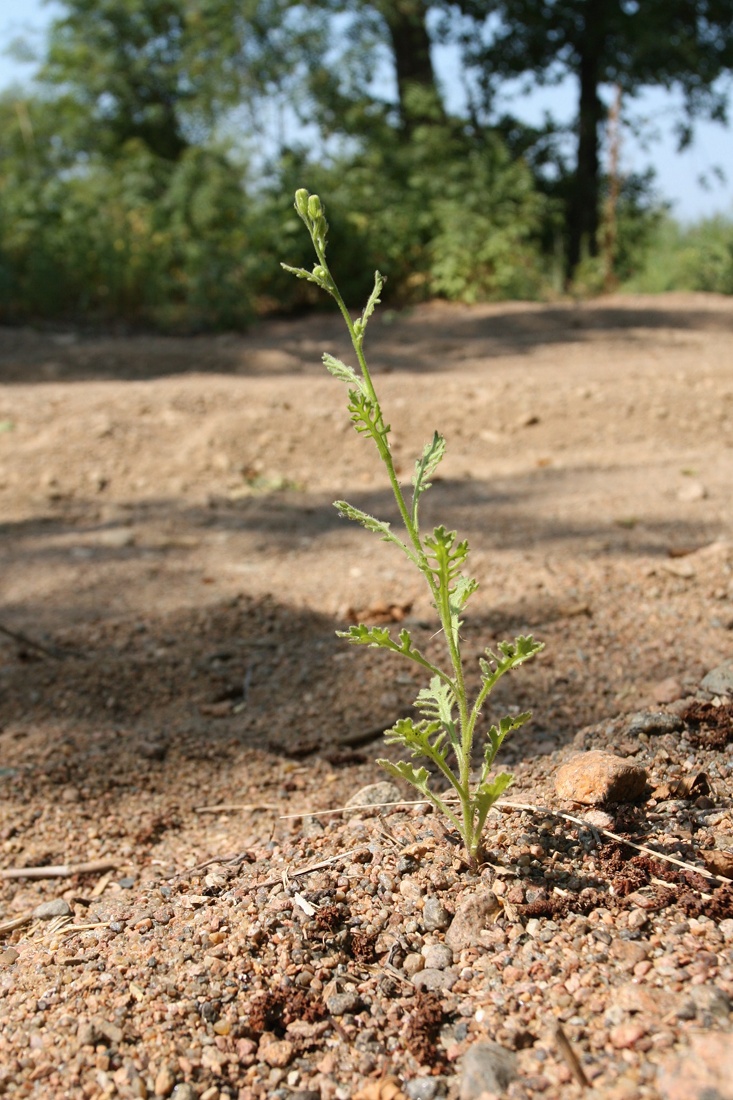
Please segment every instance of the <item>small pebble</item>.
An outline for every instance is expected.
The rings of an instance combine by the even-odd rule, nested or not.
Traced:
[[[434,896],[429,896],[424,901],[421,920],[423,927],[426,931],[445,931],[449,926],[452,919],[452,914],[445,908],[440,899]]]
[[[416,973],[413,978],[413,984],[417,989],[434,992],[441,991],[450,991],[458,979],[458,971],[453,967],[442,969],[426,968]]]
[[[453,961],[453,952],[447,944],[441,943],[430,945],[424,948],[422,952],[425,962],[425,967],[434,969],[443,970],[452,965]]]
[[[36,919],[43,920],[50,920],[57,917],[69,916],[72,914],[72,910],[68,903],[63,899],[56,899],[39,904],[33,911],[33,915]]]
[[[517,1064],[516,1055],[511,1051],[493,1042],[477,1041],[469,1049],[464,1056],[461,1064],[460,1100],[478,1100],[485,1092],[501,1094],[506,1090],[517,1075]]]
[[[362,1009],[362,1002],[358,993],[352,992],[337,992],[329,995],[326,999],[326,1007],[332,1016],[341,1016],[347,1014],[356,1014]]]

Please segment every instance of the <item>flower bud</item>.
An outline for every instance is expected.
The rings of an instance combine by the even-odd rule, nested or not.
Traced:
[[[308,216],[308,208],[309,192],[304,188],[296,190],[295,197],[295,208],[299,215],[304,218]]]
[[[314,221],[323,217],[323,210],[321,201],[318,195],[314,194],[308,197],[307,204],[307,212],[309,217]]]

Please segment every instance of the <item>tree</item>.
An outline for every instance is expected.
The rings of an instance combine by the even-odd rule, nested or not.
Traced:
[[[385,22],[389,35],[396,76],[401,124],[407,136],[420,124],[445,123],[445,113],[432,62],[430,37],[427,26],[428,5],[422,0],[375,0],[374,6]]]
[[[420,125],[445,124],[446,114],[432,59],[432,42],[427,23],[429,13],[437,6],[429,0],[349,0],[345,3],[334,0],[291,0],[297,10],[304,5],[310,13],[319,13],[327,18],[321,24],[325,48],[311,70],[309,85],[317,106],[316,116],[329,134],[343,133],[372,140],[385,125],[398,132],[406,142]],[[394,71],[396,98],[384,95],[384,74],[390,68]]]
[[[115,0],[62,0],[64,14],[51,25],[47,58],[40,75],[43,82],[65,98],[70,138],[81,149],[113,155],[131,140],[142,141],[153,155],[175,163],[189,147],[203,145],[230,111],[245,104],[252,107],[281,86],[304,60],[313,63],[318,42],[312,23],[298,27],[288,16],[293,6],[289,0]]]
[[[733,68],[733,0],[505,0],[460,0],[459,9],[474,20],[471,33],[464,38],[464,57],[467,65],[480,68],[488,108],[500,82],[529,74],[540,84],[558,83],[570,73],[577,79],[578,107],[574,126],[576,141],[575,161],[567,204],[567,255],[569,271],[575,267],[585,249],[595,255],[599,222],[601,178],[600,161],[601,128],[608,113],[601,93],[602,85],[618,84],[626,101],[650,85],[682,91],[686,114],[680,129],[681,141],[689,140],[694,119],[703,115],[726,121],[727,96],[717,80]]]

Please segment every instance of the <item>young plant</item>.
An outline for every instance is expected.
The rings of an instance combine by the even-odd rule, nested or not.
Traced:
[[[487,648],[480,662],[480,686],[474,700],[468,699],[461,649],[461,614],[479,584],[463,572],[469,553],[468,543],[441,525],[424,535],[420,526],[420,502],[445,452],[445,439],[436,431],[416,462],[408,497],[398,479],[389,443],[390,426],[385,420],[362,347],[368,322],[378,304],[384,278],[376,271],[374,288],[359,319],[352,320],[325,260],[328,228],[320,198],[300,188],[295,194],[295,208],[310,233],[317,259],[312,271],[281,265],[288,271],[319,286],[336,301],[348,329],[358,364],[356,369],[325,353],[322,359],[328,371],[348,386],[348,410],[356,431],[372,440],[385,467],[404,528],[402,538],[386,523],[341,500],[334,503],[340,513],[400,548],[425,579],[444,634],[448,658],[445,669],[432,662],[415,645],[408,629],[402,629],[395,639],[386,627],[358,625],[338,634],[353,643],[390,650],[431,673],[429,686],[419,691],[415,704],[420,720],[401,719],[385,733],[386,743],[403,745],[413,759],[424,758],[436,768],[458,796],[457,808],[431,788],[428,768],[403,761],[377,760],[387,772],[412,784],[426,800],[447,817],[463,839],[471,868],[480,863],[483,831],[488,813],[512,781],[512,776],[503,772],[490,778],[494,760],[505,738],[529,719],[529,712],[504,717],[486,732],[479,778],[471,782],[472,756],[475,735],[483,707],[492,689],[505,673],[534,656],[543,647],[530,636],[518,636],[514,642],[500,642],[496,653]]]

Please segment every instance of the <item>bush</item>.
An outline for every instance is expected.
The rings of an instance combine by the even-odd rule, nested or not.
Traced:
[[[714,292],[733,295],[733,217],[716,216],[701,220],[685,227],[667,217],[659,227],[652,241],[643,266],[637,275],[626,283],[625,289],[640,292],[657,292],[677,290]]]
[[[247,232],[250,221],[241,170],[218,151],[190,147],[176,163],[155,157],[140,141],[132,141],[111,161],[91,158],[71,166],[45,161],[34,155],[19,155],[7,141],[0,150],[0,183],[3,189],[0,210],[0,320],[13,321],[37,319],[124,322],[180,330],[245,326],[253,315],[255,287],[262,261],[254,252]]]
[[[296,222],[283,197],[304,181],[307,188],[328,197],[333,248],[340,259],[338,277],[346,300],[354,303],[370,292],[367,272],[378,268],[388,275],[383,298],[397,305],[437,297],[470,302],[503,298],[536,298],[546,291],[548,282],[539,240],[554,211],[553,203],[538,193],[529,170],[522,160],[512,161],[498,136],[478,141],[444,127],[432,126],[418,130],[408,145],[386,128],[381,140],[350,156],[339,157],[326,165],[310,164],[305,156],[290,152],[279,167],[277,195],[270,193],[271,208],[262,223],[277,226],[278,243],[301,264],[306,264]],[[275,272],[269,291],[275,299],[292,305],[314,301],[311,286],[300,284],[290,289]]]

